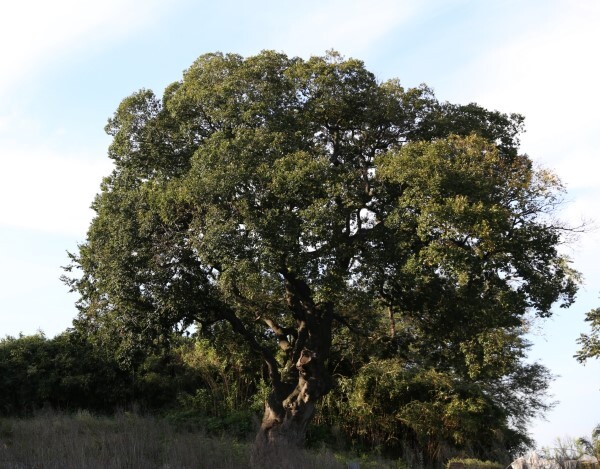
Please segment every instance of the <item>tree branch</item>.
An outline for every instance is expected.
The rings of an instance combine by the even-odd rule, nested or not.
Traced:
[[[338,321],[338,322],[346,327],[352,332],[358,335],[366,337],[369,337],[369,335],[363,331],[360,330],[350,324],[347,319],[340,315],[336,313],[332,313],[332,316],[334,320]]]
[[[234,331],[242,336],[250,346],[253,351],[260,353],[268,369],[270,379],[276,392],[280,391],[282,387],[281,376],[279,372],[279,366],[273,354],[267,349],[259,344],[252,333],[248,331],[243,322],[232,310],[224,306],[220,313],[224,320],[228,321],[232,327]]]
[[[282,327],[276,323],[270,318],[262,316],[260,318],[275,334],[278,340],[278,344],[281,349],[285,352],[289,352],[292,347],[288,339],[288,335],[292,335],[297,336],[296,331],[290,328],[286,328]]]

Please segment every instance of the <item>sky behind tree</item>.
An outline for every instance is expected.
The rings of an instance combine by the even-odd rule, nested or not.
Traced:
[[[598,49],[600,42],[600,3],[595,0],[425,0],[420,2],[401,0],[276,2],[271,0],[206,2],[189,0],[110,0],[82,2],[74,0],[22,0],[3,7],[0,23],[0,318],[0,335],[32,334],[41,329],[50,337],[70,326],[75,315],[74,298],[60,282],[61,266],[68,263],[66,250],[75,251],[78,242],[82,242],[93,213],[89,207],[103,177],[111,171],[111,161],[106,157],[109,138],[102,129],[123,98],[143,87],[160,94],[169,83],[179,80],[183,71],[202,53],[220,51],[251,55],[268,48],[307,58],[333,48],[345,56],[361,59],[380,81],[396,77],[407,87],[427,83],[439,99],[457,103],[475,102],[488,108],[525,114],[526,132],[522,138],[522,148],[538,165],[555,170],[565,184],[568,194],[560,216],[575,227],[585,220],[600,227],[600,157],[596,142],[600,129],[600,105]],[[534,324],[530,337],[534,344],[530,359],[541,361],[558,376],[551,389],[559,403],[544,421],[535,421],[530,431],[539,444],[549,446],[556,437],[588,435],[600,419],[600,361],[591,361],[585,367],[575,362],[576,338],[588,329],[583,320],[587,311],[600,305],[600,231],[591,229],[565,248],[585,278],[577,302],[568,310],[558,310],[552,319]]]

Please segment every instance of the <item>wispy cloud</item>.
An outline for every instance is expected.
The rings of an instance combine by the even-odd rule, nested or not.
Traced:
[[[484,56],[476,58],[469,66],[458,71],[453,78],[457,94],[463,93],[466,100],[476,99],[484,105],[504,111],[519,112],[525,115],[527,131],[523,139],[523,147],[532,157],[540,159],[550,166],[564,170],[565,182],[572,188],[588,187],[595,182],[589,176],[600,171],[600,153],[591,144],[600,132],[600,120],[597,115],[600,104],[600,63],[596,60],[598,44],[600,44],[600,3],[574,0],[555,2],[555,11],[542,22],[532,22],[531,27],[517,35],[509,42],[495,49],[486,51]]]
[[[2,60],[2,72],[0,76],[0,95],[41,64],[46,64],[71,51],[84,48],[100,41],[109,41],[135,30],[155,18],[160,10],[160,0],[96,0],[83,2],[78,0],[21,0],[9,2],[3,5],[0,17],[0,56]]]
[[[325,2],[318,2],[308,6],[302,5],[299,15],[288,30],[281,38],[281,49],[303,56],[311,55],[327,49],[343,47],[342,53],[347,53],[359,57],[364,55],[369,48],[391,31],[411,19],[423,9],[421,2],[415,2],[408,0],[374,0],[367,2],[356,0],[334,0]]]
[[[57,233],[69,234],[83,237],[92,214],[89,205],[98,189],[101,177],[110,171],[110,161],[91,154],[98,151],[103,155],[105,149],[86,148],[77,153],[69,153],[50,144],[55,135],[46,135],[42,130],[43,125],[36,116],[27,114],[26,105],[12,96],[29,78],[42,86],[44,71],[56,61],[68,59],[70,55],[84,52],[89,53],[153,23],[167,4],[158,0],[97,0],[82,2],[78,0],[22,0],[4,4],[0,18],[0,53],[2,71],[0,79],[0,172],[2,179],[0,186],[0,225]]]
[[[46,148],[23,146],[14,148],[0,147],[2,163],[2,182],[0,186],[0,225],[83,237],[93,214],[89,207],[94,195],[98,191],[102,176],[109,174],[111,166],[109,160],[96,158],[79,154],[58,154]]]

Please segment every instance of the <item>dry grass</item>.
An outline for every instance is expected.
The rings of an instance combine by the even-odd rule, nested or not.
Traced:
[[[237,468],[248,467],[249,446],[230,441],[206,437],[201,432],[177,431],[170,425],[155,419],[125,414],[112,418],[98,418],[84,412],[72,416],[54,413],[37,416],[31,419],[0,419],[0,468],[70,469],[91,468],[165,469],[206,467],[223,468]]]
[[[245,468],[250,467],[252,445],[225,438],[208,437],[201,430],[181,430],[166,422],[154,418],[125,414],[110,418],[93,416],[85,411],[74,415],[55,413],[45,413],[29,419],[0,419],[0,469],[122,469]],[[348,458],[337,456],[326,450],[317,453],[297,450],[286,454],[277,455],[270,467],[285,469],[317,468],[322,469],[346,468]],[[396,465],[373,460],[363,460],[360,467],[396,467]]]

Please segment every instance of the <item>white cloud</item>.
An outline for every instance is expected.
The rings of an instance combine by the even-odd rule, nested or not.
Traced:
[[[600,125],[594,136],[591,130],[587,135],[583,132],[577,133],[573,132],[568,135],[573,135],[573,139],[566,138],[561,146],[556,153],[550,149],[546,152],[552,156],[553,160],[553,169],[560,177],[570,191],[585,189],[596,190],[600,189],[598,177],[600,173],[600,151],[596,141],[596,136],[600,135]],[[597,199],[595,205],[599,204]],[[539,155],[543,158],[543,154]]]
[[[2,178],[0,184],[0,225],[78,236],[83,239],[93,213],[89,208],[94,196],[98,192],[102,177],[109,174],[111,162],[102,153],[95,158],[88,155],[58,154],[44,147],[12,147],[2,146],[0,150],[2,161]]]
[[[78,154],[53,149],[49,142],[53,138],[40,132],[41,123],[36,116],[27,114],[20,102],[8,99],[11,91],[18,87],[23,79],[40,74],[44,67],[77,53],[93,51],[99,47],[122,38],[152,24],[168,5],[160,0],[96,0],[83,2],[78,0],[22,0],[5,3],[0,16],[0,55],[2,70],[0,77],[0,119],[0,225],[73,235],[83,238],[92,214],[89,205],[98,189],[102,177],[110,172],[110,162],[105,156],[105,149],[98,150],[89,148]]]
[[[71,51],[83,48],[99,40],[108,41],[133,31],[152,20],[158,13],[159,0],[104,0],[100,1],[58,0],[22,0],[7,2],[3,5],[0,17],[0,57],[2,61],[2,72],[0,76],[0,95],[4,93],[21,78],[32,72],[37,66],[50,62]]]
[[[600,43],[600,2],[562,0],[553,14],[543,22],[532,21],[531,28],[514,37],[512,41],[493,50],[486,51],[485,56],[476,58],[470,66],[459,71],[452,79],[457,94],[469,93],[460,97],[463,101],[475,99],[483,105],[505,111],[525,114],[527,131],[523,139],[523,148],[535,158],[540,158],[553,167],[572,159],[572,155],[577,154],[580,161],[583,155],[587,154],[587,160],[593,167],[582,167],[579,176],[587,182],[590,172],[599,169],[595,161],[600,161],[599,155],[590,154],[594,149],[589,145],[600,132],[600,121],[597,116],[600,105],[600,91],[597,85],[600,81],[600,63],[596,60],[597,48]],[[569,184],[579,187],[580,180],[571,173]]]
[[[343,45],[342,53],[360,57],[377,41],[388,33],[413,17],[423,7],[419,2],[391,0],[374,0],[367,2],[356,0],[352,1],[344,0],[333,0],[325,2],[320,2],[312,8],[301,7],[307,14],[296,19],[293,25],[281,39],[281,45],[277,48],[301,55],[311,55],[331,48],[335,49]]]

